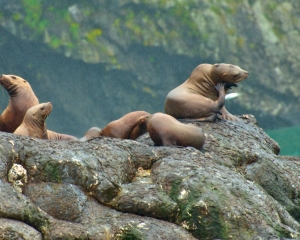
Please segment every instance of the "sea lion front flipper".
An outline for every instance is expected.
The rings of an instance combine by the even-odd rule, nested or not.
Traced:
[[[229,89],[231,89],[233,87],[237,87],[237,84],[229,82],[225,82],[227,83],[224,83],[224,88]]]

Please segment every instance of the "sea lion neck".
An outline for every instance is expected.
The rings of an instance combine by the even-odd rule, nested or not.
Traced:
[[[213,65],[209,64],[199,64],[194,70],[191,74],[188,80],[186,81],[189,88],[206,97],[214,100],[218,98],[218,93],[215,87],[217,83],[218,77],[213,70]]]
[[[45,124],[45,119],[43,117],[39,116],[34,116],[31,114],[26,114],[24,118],[25,123],[33,127],[38,127],[39,129],[43,129],[43,128]]]
[[[6,87],[6,89],[10,97],[10,98],[14,98],[17,97],[18,93],[18,86],[16,85],[12,85],[14,84],[11,85]]]

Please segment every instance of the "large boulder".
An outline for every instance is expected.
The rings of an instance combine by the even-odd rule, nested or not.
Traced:
[[[258,237],[263,239],[280,237],[291,238],[300,238],[299,209],[299,194],[300,186],[297,180],[300,173],[299,158],[279,156],[280,147],[262,129],[257,126],[255,118],[250,115],[243,115],[239,122],[219,121],[212,123],[192,123],[204,129],[206,140],[202,151],[189,147],[156,147],[147,133],[135,141],[100,137],[86,142],[74,141],[54,141],[34,139],[7,133],[0,133],[0,183],[1,187],[0,196],[0,232],[7,240],[11,236],[21,236],[25,239],[212,239],[251,239]]]

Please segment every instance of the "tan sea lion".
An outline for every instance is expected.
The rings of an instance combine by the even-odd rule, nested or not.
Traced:
[[[136,111],[128,113],[119,119],[111,122],[104,128],[102,130],[102,136],[107,137],[126,139],[130,139],[134,140],[138,138],[140,136],[147,132],[147,126],[146,128],[147,121],[151,114],[147,112],[143,111]]]
[[[47,130],[48,140],[77,140],[79,139],[74,136],[66,134],[59,133],[49,130]]]
[[[100,137],[102,133],[102,130],[100,128],[96,127],[93,127],[91,128],[86,132],[82,138],[80,138],[80,141],[85,141],[98,137]]]
[[[48,139],[47,132],[45,121],[47,117],[48,117],[52,110],[52,105],[49,101],[48,103],[42,103],[34,106],[28,109],[21,124],[14,132],[15,134],[32,137],[43,139]]]
[[[195,121],[213,121],[217,118],[218,108],[223,101],[220,97],[220,90],[215,88],[218,83],[225,83],[225,93],[232,86],[248,77],[248,72],[235,65],[222,63],[218,64],[200,64],[193,70],[189,78],[183,83],[168,93],[165,102],[165,113],[166,113],[178,119],[191,119]],[[229,113],[223,105],[220,109],[223,119],[236,121],[238,118]]]
[[[9,132],[14,132],[17,128],[22,122],[26,112],[31,107],[39,104],[39,100],[34,93],[28,81],[18,76],[14,75],[6,75],[2,74],[0,77],[0,83],[7,91],[10,97],[8,106],[7,107],[0,116],[0,131]],[[49,130],[47,130],[49,135],[49,140],[77,140],[77,138],[70,135],[57,133]]]
[[[185,147],[190,146],[195,148],[201,150],[204,144],[205,140],[205,136],[201,128],[190,124],[185,124],[180,122],[172,116],[162,113],[155,113],[148,119],[147,126],[148,131],[150,136],[152,140],[156,146],[181,146]]]
[[[27,110],[33,106],[40,104],[32,89],[29,83],[24,79],[15,75],[6,75],[2,74],[0,77],[0,83],[7,91],[9,95],[9,101],[8,105],[5,109],[0,116],[0,131],[8,132],[13,133],[22,122],[24,117]]]

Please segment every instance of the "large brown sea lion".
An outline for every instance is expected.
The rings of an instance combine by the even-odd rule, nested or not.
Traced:
[[[5,109],[0,116],[0,131],[8,132],[13,133],[22,122],[25,114],[28,109],[35,105],[40,104],[32,89],[29,83],[24,79],[15,75],[6,75],[2,74],[0,77],[0,83],[7,91],[9,95],[9,101],[8,105]]]
[[[217,118],[216,111],[217,99],[220,98],[219,94],[220,94],[219,90],[214,87],[219,83],[225,83],[225,93],[232,86],[248,77],[248,72],[243,70],[238,66],[222,63],[220,64],[200,64],[193,70],[189,78],[185,82],[168,93],[165,102],[165,113],[166,113],[178,119],[192,119],[195,121],[213,121]],[[220,110],[223,119],[230,120],[238,120],[238,118],[229,113],[223,105]]]
[[[147,126],[146,128],[147,121],[151,114],[147,112],[143,111],[135,111],[129,113],[125,115],[121,118],[117,120],[110,122],[106,127],[102,129],[102,136],[107,137],[126,139],[130,139],[134,140],[138,138],[140,136],[147,132]]]
[[[185,147],[190,146],[195,148],[201,150],[204,144],[205,140],[205,136],[201,128],[190,124],[185,124],[180,122],[172,116],[162,113],[155,113],[148,119],[147,126],[148,131],[150,136],[152,140],[156,146],[183,146]]]
[[[34,106],[28,109],[21,124],[14,132],[15,134],[32,137],[43,139],[48,139],[47,132],[45,121],[46,119],[49,115],[52,110],[52,105],[49,101],[48,103],[42,103]]]

